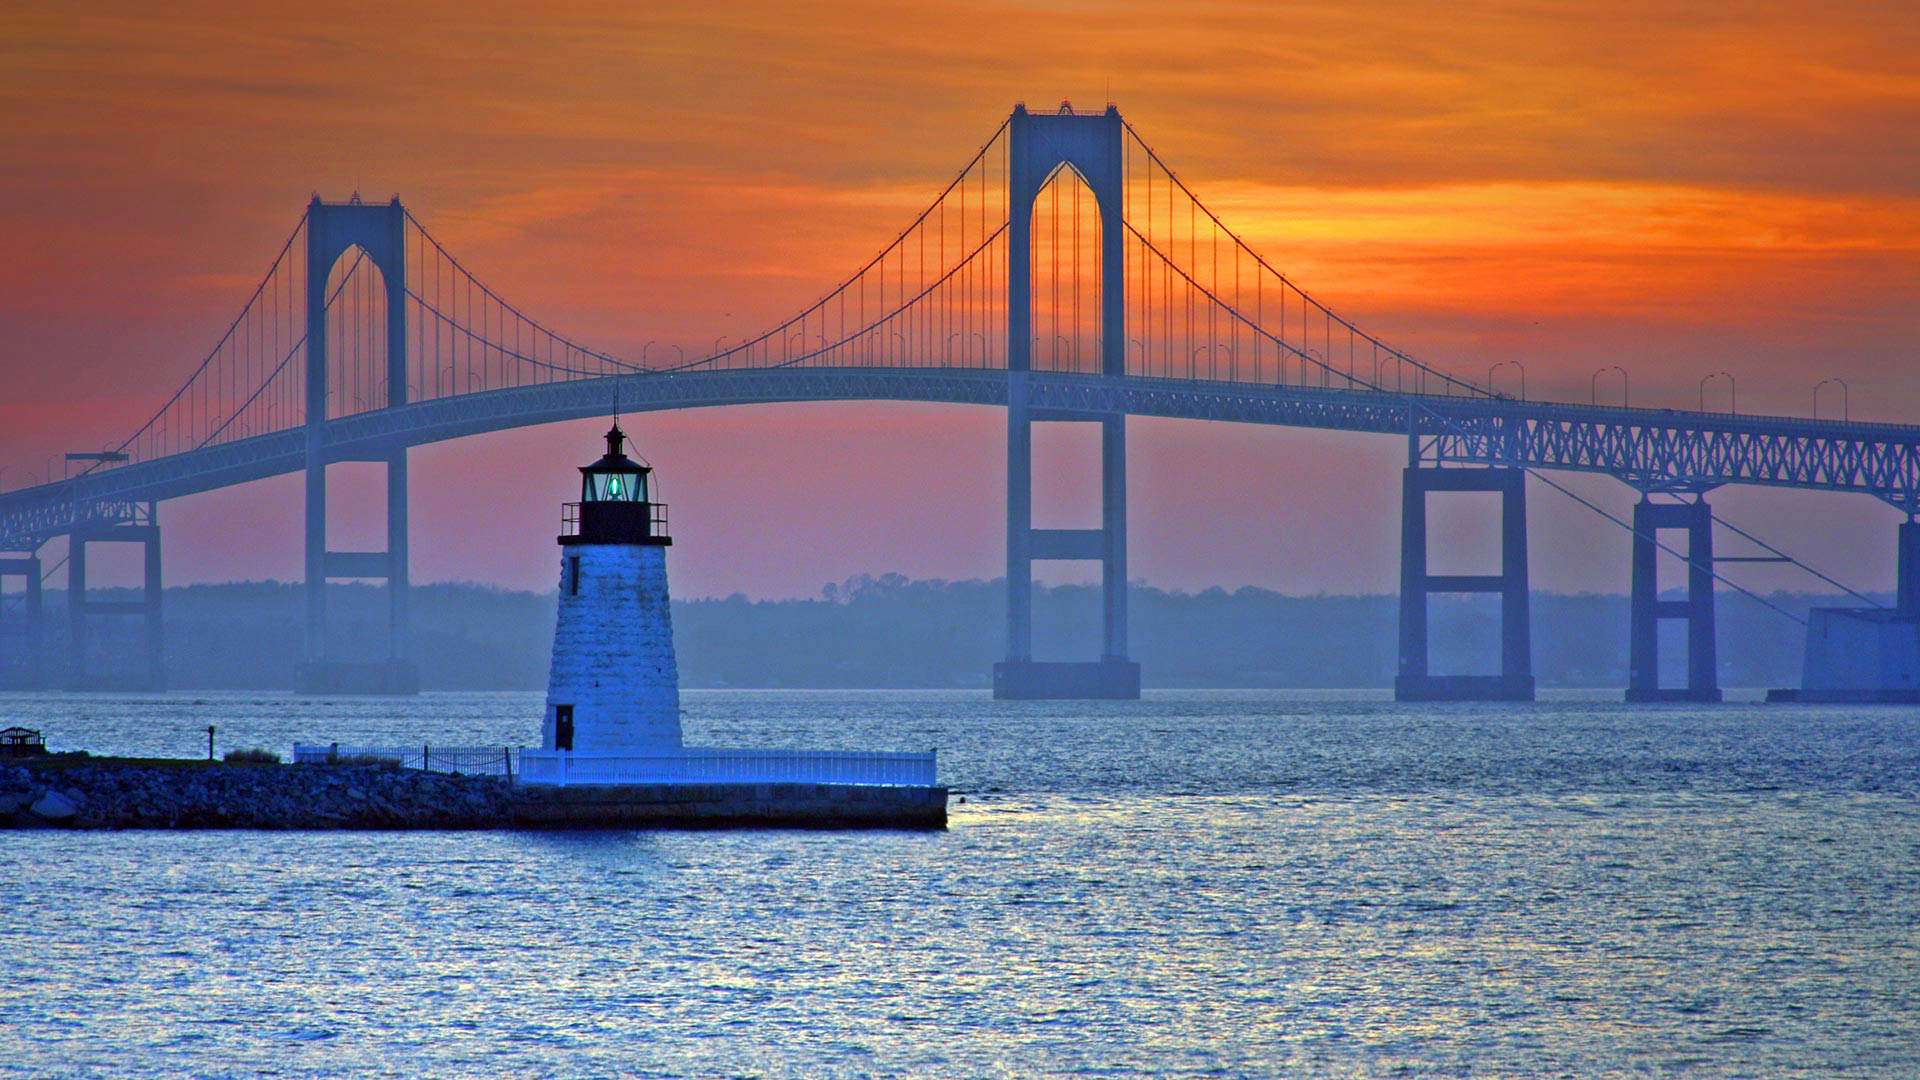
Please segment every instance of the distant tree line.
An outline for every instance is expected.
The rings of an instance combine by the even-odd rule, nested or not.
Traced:
[[[1004,642],[1003,585],[997,581],[912,580],[892,574],[827,585],[818,599],[754,601],[740,595],[675,602],[673,613],[683,685],[691,687],[900,688],[985,687]],[[1396,664],[1397,600],[1394,596],[1290,596],[1259,588],[1181,593],[1136,584],[1130,593],[1132,646],[1148,687],[1349,688],[1391,686]],[[165,649],[170,685],[176,688],[286,688],[301,651],[305,602],[299,585],[268,582],[167,589]],[[416,586],[413,596],[414,654],[429,689],[535,689],[545,685],[555,597],[462,584]],[[1534,594],[1533,651],[1536,676],[1542,686],[1620,687],[1627,671],[1627,600],[1619,596]],[[1744,596],[1721,594],[1718,608],[1721,684],[1737,688],[1798,685],[1804,627]],[[1431,614],[1432,658],[1436,672],[1492,671],[1497,657],[1498,607],[1492,597],[1440,597]],[[1099,649],[1099,589],[1089,586],[1038,587],[1034,606],[1036,656],[1043,659],[1091,658]],[[376,658],[386,653],[387,619],[380,587],[344,584],[331,587],[333,654],[342,658]],[[106,618],[94,633],[94,656],[111,665],[138,647],[138,621]],[[47,656],[56,669],[66,660],[65,596],[48,594]],[[1768,601],[1797,614],[1832,598],[1778,593]],[[1668,680],[1681,680],[1684,646],[1677,633],[1667,650]]]

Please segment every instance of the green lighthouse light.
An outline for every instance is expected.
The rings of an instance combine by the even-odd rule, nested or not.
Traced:
[[[606,434],[607,448],[604,457],[581,469],[583,482],[581,499],[583,503],[604,503],[608,502],[639,503],[647,502],[647,476],[650,471],[647,467],[628,458],[624,452],[625,434],[616,426]]]

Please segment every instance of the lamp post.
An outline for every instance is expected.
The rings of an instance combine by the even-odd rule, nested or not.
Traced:
[[[1707,383],[1715,379],[1724,377],[1729,385],[1729,414],[1737,414],[1737,388],[1734,377],[1731,373],[1723,370],[1703,376],[1699,384],[1699,411],[1705,412],[1704,389]]]
[[[1590,380],[1590,404],[1597,405],[1597,380],[1599,375],[1611,371],[1619,373],[1622,379],[1622,408],[1627,407],[1628,401],[1628,375],[1624,368],[1618,365],[1611,365],[1594,370]]]
[[[642,367],[646,366],[647,362],[647,355],[649,350],[657,341],[650,339],[643,344],[642,359]]]
[[[1813,387],[1813,418],[1817,420],[1819,416],[1819,407],[1820,389],[1829,384],[1836,384],[1841,388],[1843,401],[1843,421],[1850,419],[1850,389],[1846,381],[1837,377],[1824,379]]]
[[[1488,367],[1488,392],[1494,392],[1494,372],[1511,365],[1519,371],[1520,387],[1519,400],[1526,401],[1526,374],[1524,364],[1517,360],[1505,360]]]

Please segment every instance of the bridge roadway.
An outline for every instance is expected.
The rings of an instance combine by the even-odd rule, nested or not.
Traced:
[[[1643,490],[1698,491],[1730,483],[1872,494],[1911,514],[1920,508],[1920,426],[1364,391],[1132,376],[1120,377],[1035,371],[1023,374],[1034,418],[1123,414],[1394,434],[1417,439],[1418,458],[1434,461],[1510,465],[1611,474]],[[617,381],[623,412],[807,401],[888,400],[1005,406],[1011,375],[1002,369],[793,367],[636,374],[566,381],[454,395],[336,418],[323,428],[327,461],[385,460],[392,450],[503,430],[605,415]],[[171,499],[301,470],[307,465],[307,429],[300,427],[94,472],[88,475],[0,494],[0,550],[27,551],[94,520],[124,520],[131,504]]]

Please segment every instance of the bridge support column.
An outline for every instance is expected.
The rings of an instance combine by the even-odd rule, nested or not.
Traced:
[[[23,589],[17,600],[7,597],[0,587],[0,689],[39,689],[46,685],[45,657],[43,651],[44,620],[41,560],[31,554],[12,557],[0,557],[0,586],[8,577],[23,578]]]
[[[1920,704],[1920,525],[1911,518],[1899,525],[1896,547],[1897,592],[1895,608],[1813,608],[1809,612],[1801,687],[1769,691],[1767,700],[1856,704],[1879,703]]]
[[[1689,503],[1657,504],[1644,497],[1634,507],[1630,619],[1628,702],[1717,702],[1723,699],[1717,680],[1715,612],[1713,592],[1712,512],[1703,497]],[[1688,583],[1685,600],[1661,600],[1657,584],[1658,532],[1663,529],[1685,530],[1688,538]],[[1688,676],[1685,687],[1660,686],[1659,623],[1668,619],[1687,622]]]
[[[1910,518],[1898,526],[1896,545],[1896,611],[1902,619],[1920,620],[1920,523]]]
[[[411,657],[409,601],[406,447],[401,445],[368,458],[333,458],[326,444],[326,421],[329,415],[328,350],[325,288],[334,263],[352,248],[360,248],[379,270],[386,292],[386,406],[395,407],[408,401],[405,266],[406,213],[397,199],[385,205],[361,204],[357,200],[344,204],[327,204],[315,197],[308,210],[306,361],[306,525],[305,548],[306,620],[303,658],[294,675],[300,693],[412,694],[418,692],[418,671]],[[385,552],[336,552],[327,550],[327,465],[344,460],[370,460],[387,466],[387,543]],[[387,581],[389,642],[387,659],[347,661],[333,658],[328,644],[327,581],[346,578],[375,578]]]
[[[1009,461],[1008,560],[1008,658],[994,667],[994,695],[1002,699],[1138,699],[1140,690],[1139,665],[1128,658],[1126,539],[1125,417],[1093,417],[1044,414],[1039,419],[1100,423],[1102,452],[1102,523],[1099,529],[1035,529],[1031,527],[1031,424],[1036,418],[1027,409],[1010,410]],[[1102,565],[1102,648],[1098,661],[1036,661],[1032,654],[1032,563],[1049,560],[1099,560]]]
[[[406,450],[402,448],[376,460],[387,467],[387,549],[383,551],[330,551],[325,542],[325,469],[309,470],[309,483],[319,496],[308,500],[307,558],[308,578],[306,583],[308,622],[304,658],[296,672],[296,691],[305,694],[365,694],[406,695],[418,693],[418,668],[410,658],[409,563]],[[384,660],[342,660],[331,657],[327,648],[327,585],[331,580],[384,579],[387,587],[388,650]]]
[[[145,524],[85,525],[70,535],[67,581],[67,595],[70,641],[67,674],[68,689],[116,689],[155,691],[165,689],[163,595],[160,535],[155,505],[148,503]],[[137,543],[143,546],[143,577],[141,599],[129,601],[105,601],[88,599],[88,545],[98,543]],[[138,662],[132,667],[98,667],[91,653],[93,618],[102,615],[135,615],[142,620],[142,646]]]
[[[1396,701],[1532,701],[1535,693],[1530,646],[1530,616],[1523,470],[1508,468],[1422,468],[1415,465],[1404,469],[1399,671],[1395,685]],[[1490,575],[1432,575],[1427,572],[1427,493],[1432,492],[1498,492],[1502,501],[1502,561],[1500,573]],[[1500,671],[1498,675],[1431,675],[1428,645],[1429,594],[1436,593],[1478,593],[1501,594]]]

